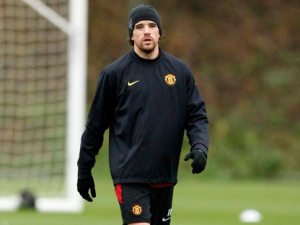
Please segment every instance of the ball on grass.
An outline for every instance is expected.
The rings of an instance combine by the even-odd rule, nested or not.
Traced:
[[[254,209],[247,209],[243,211],[242,211],[239,217],[241,222],[246,223],[257,223],[261,221],[262,217],[261,213],[258,211]]]

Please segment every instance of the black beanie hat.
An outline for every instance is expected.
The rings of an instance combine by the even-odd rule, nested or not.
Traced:
[[[162,27],[159,14],[157,12],[153,6],[144,3],[132,9],[129,15],[128,21],[129,37],[130,39],[132,36],[133,30],[136,23],[142,20],[150,20],[155,22],[158,26],[160,34],[161,34]]]

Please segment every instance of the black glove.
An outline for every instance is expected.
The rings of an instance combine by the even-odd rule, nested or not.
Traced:
[[[185,156],[184,160],[186,161],[190,159],[193,159],[191,166],[193,168],[192,173],[195,174],[195,173],[198,174],[202,172],[205,169],[207,161],[207,157],[205,153],[201,150],[197,149],[196,150],[192,150],[190,153]]]
[[[78,178],[77,185],[77,189],[81,196],[86,200],[90,202],[94,201],[93,200],[91,197],[92,196],[94,199],[96,196],[95,185],[94,180],[92,176],[90,176],[86,178]],[[91,194],[91,196],[89,194],[89,190]]]

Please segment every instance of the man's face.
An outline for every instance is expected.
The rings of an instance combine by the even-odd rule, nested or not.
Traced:
[[[150,20],[142,20],[144,21],[139,21],[135,26],[133,31],[132,38],[131,38],[134,42],[134,46],[135,50],[140,51],[144,53],[149,53],[153,52],[155,48],[158,48],[158,44],[160,36],[159,31],[159,29],[156,23]]]

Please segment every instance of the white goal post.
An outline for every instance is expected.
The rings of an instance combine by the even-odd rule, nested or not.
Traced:
[[[79,152],[81,134],[84,128],[86,108],[86,75],[87,53],[87,20],[88,0],[0,0],[0,114],[0,184],[0,189],[6,182],[6,188],[15,188],[23,180],[26,185],[34,184],[38,190],[43,189],[41,179],[51,183],[56,183],[48,177],[57,177],[62,180],[61,188],[56,196],[49,194],[37,193],[36,204],[36,209],[41,212],[81,212],[83,208],[83,201],[76,189],[77,175],[77,168],[76,164]],[[21,201],[20,192],[13,194],[3,195],[0,190],[0,211],[13,211],[18,209]],[[12,17],[22,12],[11,8],[15,6],[21,6],[24,10],[24,17],[20,17],[14,21]],[[34,18],[39,17],[39,19],[32,22],[36,28],[27,22],[26,14],[34,14]],[[13,35],[13,25],[22,32],[11,39],[9,35]],[[65,57],[66,67],[60,66],[55,70],[51,67],[58,63],[63,63]],[[66,53],[59,52],[63,45],[59,40],[66,43]],[[32,163],[26,168],[18,167],[24,164],[27,159]],[[29,33],[23,40],[21,36],[27,31],[22,30],[25,26]],[[39,36],[39,29],[49,29],[44,34]],[[41,55],[43,50],[51,52],[47,57]],[[58,149],[64,153],[51,153],[51,149]],[[12,52],[11,45],[12,41],[17,45]],[[56,76],[59,72],[65,74],[65,78]],[[50,172],[46,169],[46,165],[42,165],[44,159],[47,164],[47,168],[51,168]],[[40,167],[34,167],[33,162],[41,163]],[[35,63],[37,69],[33,68],[25,69]],[[61,5],[67,13],[63,14],[60,10]],[[43,39],[48,40],[48,45],[42,43]],[[53,42],[52,37],[58,39],[57,43]],[[60,162],[58,158],[64,158],[64,163]],[[39,44],[30,50],[29,46],[35,45]],[[22,70],[27,70],[24,78]],[[40,148],[46,148],[45,152],[40,151]],[[32,36],[36,42],[30,41]],[[13,52],[20,55],[14,57]],[[26,41],[27,46],[21,46]],[[18,121],[22,117],[25,121]],[[14,68],[16,64],[20,69]],[[37,137],[34,141],[32,135]],[[51,30],[56,30],[52,35]],[[22,57],[25,61],[18,60]],[[37,149],[36,153],[31,149]],[[29,61],[30,56],[34,59]],[[53,163],[57,160],[59,164]],[[57,5],[52,4],[57,1]],[[10,19],[5,20],[5,16]],[[19,157],[17,162],[15,157]]]

